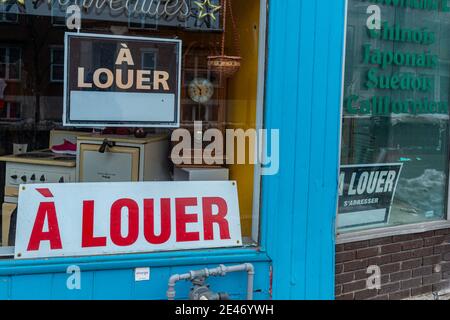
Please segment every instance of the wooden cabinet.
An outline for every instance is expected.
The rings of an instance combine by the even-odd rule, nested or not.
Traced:
[[[17,207],[17,205],[16,204],[8,203],[3,203],[2,208],[2,235],[1,233],[2,246],[8,246],[8,240],[11,222],[11,218],[12,214]]]

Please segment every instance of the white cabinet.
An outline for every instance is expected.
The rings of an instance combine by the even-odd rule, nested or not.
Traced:
[[[77,143],[77,181],[82,182],[117,182],[140,181],[166,181],[170,180],[169,169],[169,139],[167,135],[153,135],[142,139],[124,136],[102,135],[78,136]]]

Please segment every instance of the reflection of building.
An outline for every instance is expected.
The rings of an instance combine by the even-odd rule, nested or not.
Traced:
[[[4,96],[6,106],[0,116],[1,120],[32,122],[36,113],[35,106],[40,105],[42,109],[39,120],[59,120],[61,114],[62,100],[58,98],[62,90],[63,64],[63,55],[61,39],[64,29],[53,27],[48,19],[19,15],[16,21],[11,21],[0,23],[0,55],[3,67],[0,71],[0,77],[4,78],[7,84]],[[35,39],[30,43],[29,38]]]

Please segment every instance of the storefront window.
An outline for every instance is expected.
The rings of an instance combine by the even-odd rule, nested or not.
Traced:
[[[212,128],[224,133],[228,129],[256,129],[262,125],[256,122],[263,105],[257,105],[258,80],[264,73],[264,68],[258,62],[260,44],[265,38],[260,32],[260,9],[265,7],[265,1],[256,0],[158,1],[100,1],[86,2],[83,8],[69,6],[80,1],[10,1],[0,4],[0,195],[3,203],[1,214],[1,243],[3,248],[12,248],[16,237],[15,228],[19,185],[32,183],[99,182],[196,180],[196,174],[206,180],[237,180],[242,234],[246,245],[256,245],[255,226],[254,197],[260,197],[254,193],[255,182],[261,178],[255,174],[255,163],[228,162],[224,153],[222,163],[192,162],[177,163],[170,152],[178,143],[171,141],[172,131],[182,128],[197,136]],[[65,36],[67,32],[99,35],[182,40],[181,61],[179,126],[147,126],[140,128],[109,125],[63,124],[64,87],[65,81],[72,82],[74,78],[64,79],[71,70],[65,57]],[[107,163],[100,163],[101,171],[96,166],[99,162],[90,156],[83,157],[80,152],[89,152],[89,148],[79,150],[76,142],[82,139],[88,140],[93,134],[113,140],[119,138],[131,145],[138,139],[148,139],[154,135],[165,135],[168,148],[153,167],[154,156],[133,158],[129,162],[124,154],[128,149],[122,148],[109,168]],[[114,69],[117,55],[121,47],[103,40],[89,43],[81,41],[77,50],[82,53],[75,59],[88,66]],[[157,48],[142,48],[133,61],[137,69],[156,73],[167,61],[167,57]],[[207,61],[222,54],[233,57],[234,72],[212,67]],[[96,81],[103,85],[109,81],[107,71],[97,77],[93,70],[87,70],[77,81],[88,86]],[[118,90],[120,85],[116,83],[103,91]],[[253,150],[252,141],[247,135],[247,150]],[[209,143],[205,140],[201,149]]]
[[[337,223],[339,233],[376,228],[445,220],[447,216],[449,161],[449,139],[450,39],[449,9],[444,1],[417,2],[413,1],[368,1],[348,0],[344,94],[342,128],[340,193]]]

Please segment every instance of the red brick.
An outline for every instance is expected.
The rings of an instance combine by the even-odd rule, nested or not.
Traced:
[[[440,229],[442,230],[437,230],[435,231],[435,235],[446,235],[450,234],[450,229]]]
[[[446,254],[444,253],[450,252],[450,244],[443,244],[434,247],[434,254]]]
[[[348,294],[338,296],[337,295],[336,300],[354,300],[354,294],[353,292]]]
[[[412,240],[416,239],[416,236],[413,234],[404,234],[406,235],[401,235],[393,236],[393,242],[400,242]]]
[[[436,236],[432,237],[424,239],[424,246],[432,246],[440,244],[444,241],[444,236]]]
[[[339,244],[335,246],[335,248],[336,252],[340,252],[344,251],[344,246],[343,244]]]
[[[389,296],[387,295],[379,295],[375,297],[368,300],[382,300],[384,301],[389,300]]]
[[[401,262],[401,269],[404,270],[412,269],[420,267],[422,264],[422,259],[420,258],[418,258],[416,259],[404,261]]]
[[[402,247],[401,243],[393,243],[395,244],[390,244],[382,246],[381,247],[381,251],[380,253],[384,255],[385,254],[395,253],[400,252]]]
[[[336,284],[340,284],[352,282],[354,279],[354,273],[352,272],[348,272],[350,273],[345,273],[339,274],[335,276],[335,280]]]
[[[358,280],[366,279],[367,280],[370,275],[370,274],[367,273],[367,270],[363,269],[365,270],[359,270],[354,272],[354,279],[355,281]]]
[[[362,291],[356,292],[355,293],[355,300],[366,300],[373,297],[377,296],[377,290],[371,290],[367,289]]]
[[[450,280],[445,280],[433,285],[433,292],[437,292],[446,290],[450,289]]]
[[[396,272],[400,270],[400,263],[396,262],[398,263],[393,263],[380,266],[381,272],[383,274],[387,274]]]
[[[336,264],[335,267],[335,273],[338,274],[339,274],[343,272],[343,264]]]
[[[450,242],[450,234],[449,234],[445,236],[444,235],[444,239],[443,243],[449,244]]]
[[[443,262],[445,263],[441,263],[441,271],[443,272],[450,271],[450,262]]]
[[[444,272],[442,275],[442,279],[446,280],[450,279],[450,271],[446,271],[448,272]]]
[[[441,261],[441,255],[435,255],[431,256],[425,257],[423,259],[423,264],[424,266],[428,265],[432,265],[439,264]]]
[[[368,248],[357,250],[356,256],[358,259],[362,259],[377,256],[379,253],[379,248],[377,247],[372,247]]]
[[[357,281],[350,283],[344,284],[343,287],[343,293],[347,293],[357,291],[362,290],[366,288],[367,284],[366,280],[359,280],[361,281]]]
[[[402,249],[403,251],[415,249],[422,248],[423,246],[423,239],[418,239],[414,240],[405,242],[402,243]]]
[[[424,276],[422,281],[423,283],[423,285],[430,285],[438,283],[441,281],[441,275],[440,273],[436,273],[431,275],[425,276]]]
[[[350,261],[355,259],[356,255],[355,256],[355,251],[345,251],[347,252],[342,252],[336,253],[336,263],[338,263]]]
[[[401,280],[405,280],[411,278],[412,276],[412,271],[410,270],[404,270],[406,271],[402,271],[390,274],[390,281],[392,282],[396,282]]]
[[[338,285],[336,286],[335,287],[335,296],[337,296],[341,295],[342,291],[342,286]]]
[[[344,244],[344,250],[352,250],[359,249],[363,248],[368,247],[369,242],[367,240],[365,241],[361,241],[357,242],[349,243]]]
[[[417,296],[432,293],[432,285],[425,285],[427,286],[423,286],[416,288],[411,289],[411,296]]]
[[[412,252],[412,257],[422,257],[429,256],[433,255],[433,247],[427,247],[423,248],[410,251]]]
[[[434,231],[425,231],[427,232],[424,232],[416,234],[415,235],[416,240],[418,238],[426,238],[433,237],[435,235]]]
[[[375,246],[388,244],[392,243],[392,237],[383,237],[385,238],[373,239],[369,241],[369,246]]]
[[[391,255],[384,255],[380,256],[369,258],[368,263],[370,265],[374,265],[381,266],[386,264],[391,263],[392,259],[391,260]]]
[[[443,260],[448,261],[450,261],[450,252],[447,253],[443,255]]]
[[[413,255],[413,251],[404,251],[406,252],[401,252],[392,254],[392,262],[403,261],[412,259],[414,257]]]
[[[433,266],[423,266],[425,267],[420,267],[412,270],[412,277],[418,277],[422,276],[431,275],[433,272]]]
[[[395,292],[400,290],[400,282],[395,282],[397,283],[389,283],[381,286],[381,289],[377,292],[381,295]]]
[[[418,277],[420,278],[416,278],[405,280],[404,279],[401,283],[401,289],[403,290],[415,288],[422,286],[422,278]]]
[[[405,299],[410,297],[411,292],[408,288],[408,290],[401,291],[389,294],[389,299],[392,300],[400,300]]]
[[[354,271],[358,270],[365,269],[368,267],[368,260],[355,260],[353,261],[352,261],[344,263],[344,272]]]

